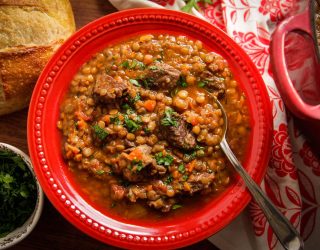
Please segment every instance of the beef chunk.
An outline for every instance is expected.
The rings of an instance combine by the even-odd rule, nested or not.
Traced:
[[[166,110],[165,113],[160,122],[161,133],[164,138],[175,147],[185,150],[189,150],[193,149],[196,145],[196,141],[195,137],[190,130],[187,125],[187,123],[178,113],[170,111],[171,110]],[[170,122],[168,123],[166,122],[168,117],[170,117]]]
[[[151,65],[148,69],[148,74],[147,72],[145,80],[146,79],[148,87],[154,89],[169,89],[175,87],[180,77],[181,72],[173,67],[165,63],[156,61],[156,62]]]
[[[94,86],[93,93],[94,99],[103,103],[112,103],[118,98],[122,97],[128,89],[127,85],[123,82],[119,82],[117,81],[113,78],[105,73],[102,73],[97,76],[96,82]]]
[[[117,163],[113,165],[113,171],[117,174],[122,174],[123,178],[131,182],[138,182],[144,180],[145,174],[147,171],[151,175],[156,175],[154,174],[163,175],[168,171],[165,167],[157,164],[151,153],[152,148],[147,145],[141,145],[135,148],[129,148],[119,155]],[[135,160],[131,159],[130,154],[132,150],[137,150],[141,151],[142,155],[142,159]]]
[[[123,199],[126,192],[126,188],[122,186],[116,184],[112,184],[111,187],[111,198],[114,200],[121,200]]]
[[[201,75],[200,77],[206,81],[206,88],[210,91],[214,93],[219,99],[224,97],[225,92],[226,88],[224,78],[219,77],[213,74],[212,72],[208,71],[204,71]]]

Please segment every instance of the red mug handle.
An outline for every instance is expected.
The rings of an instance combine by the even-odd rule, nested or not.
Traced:
[[[306,103],[300,96],[296,90],[289,76],[286,66],[284,51],[285,37],[289,32],[298,30],[302,31],[306,33],[312,37],[309,20],[309,7],[304,12],[298,15],[290,17],[282,22],[276,29],[273,35],[270,48],[271,48],[271,55],[273,55],[273,58],[271,58],[271,62],[277,86],[285,103],[292,112],[297,116],[301,118],[308,119],[313,119],[320,120],[320,104],[316,105],[311,105]]]

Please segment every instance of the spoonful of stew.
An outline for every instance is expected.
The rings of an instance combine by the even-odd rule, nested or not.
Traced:
[[[206,93],[212,98],[216,106],[215,108],[220,108],[224,122],[224,131],[220,142],[220,146],[226,156],[244,181],[246,185],[253,197],[259,205],[266,217],[274,232],[281,243],[285,249],[296,250],[303,249],[303,242],[300,235],[292,225],[287,219],[275,206],[248,174],[235,155],[232,151],[226,139],[227,126],[228,122],[227,116],[223,106],[213,95],[208,92]]]

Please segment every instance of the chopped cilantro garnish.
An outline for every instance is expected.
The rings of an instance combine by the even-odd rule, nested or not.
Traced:
[[[99,170],[98,170],[95,172],[97,175],[101,175],[105,174],[105,171],[101,169]]]
[[[202,81],[198,83],[198,87],[202,88],[206,86],[207,82],[206,81]]]
[[[130,67],[129,62],[130,61],[125,60],[127,61],[122,62],[121,66],[124,68],[126,68],[126,69]]]
[[[187,175],[183,175],[182,178],[183,181],[185,181],[190,177]]]
[[[164,153],[160,152],[156,154],[155,157],[157,164],[167,166],[165,167],[169,167],[172,163],[174,159],[170,154],[163,155],[163,154]]]
[[[92,126],[92,128],[94,131],[96,135],[100,140],[104,140],[109,134],[109,133],[96,124],[97,125]]]
[[[182,205],[178,204],[176,204],[172,206],[173,211],[174,210],[178,209],[182,207]]]
[[[141,100],[141,97],[139,93],[138,92],[134,98],[133,99],[130,95],[128,98],[130,103],[133,104],[138,101]]]
[[[153,65],[148,68],[153,71],[153,70],[157,70],[159,68],[157,66]]]
[[[133,79],[129,79],[129,82],[135,86],[140,87],[141,87],[141,86],[137,80]]]
[[[140,125],[135,121],[129,118],[128,115],[125,115],[124,120],[125,126],[128,130],[129,132],[133,132],[137,131],[140,127]]]
[[[178,126],[178,122],[177,121],[173,116],[174,115],[177,113],[172,110],[174,109],[168,108],[165,110],[165,114],[161,121],[161,124],[164,126],[172,126],[176,127]]]
[[[132,108],[129,104],[126,103],[121,106],[121,108],[126,112],[124,113],[130,114],[134,112]]]
[[[191,152],[193,153],[186,153],[185,152],[184,157],[188,162],[196,158],[196,151]]]
[[[137,161],[138,160],[133,160],[132,163],[133,166],[136,166],[136,170],[139,171],[141,171],[144,167],[144,166],[141,160]]]
[[[14,153],[4,150],[0,150],[0,238],[4,237],[15,229],[22,225],[29,218],[35,207],[37,198],[37,189],[34,177],[33,176],[23,160]]]
[[[151,133],[150,129],[146,127],[143,128],[143,129],[146,135],[150,135]]]
[[[127,60],[123,62],[122,62],[121,66],[126,69],[137,69],[137,68],[141,69],[145,69],[145,67],[144,63],[141,62],[135,59],[134,58],[131,62],[127,61]]]
[[[167,176],[166,180],[164,182],[166,185],[170,184],[173,180],[173,178],[170,174],[169,176]]]
[[[178,166],[178,170],[180,173],[184,173],[185,171],[185,167],[183,163],[182,163]]]
[[[183,78],[185,77],[180,76],[180,77],[178,81],[178,85],[182,87],[186,87],[189,85],[185,82],[187,81]]]
[[[144,63],[141,62],[134,59],[133,61],[136,61],[136,64],[135,69],[137,67],[141,69],[145,69],[145,67],[146,67]]]
[[[119,120],[119,115],[117,115],[110,118],[110,123],[112,123],[116,125],[120,125],[121,123],[120,118]]]

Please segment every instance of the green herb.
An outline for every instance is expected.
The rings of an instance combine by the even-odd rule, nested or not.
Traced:
[[[37,190],[35,180],[33,176],[24,162],[20,157],[13,153],[5,150],[0,150],[0,238],[5,236],[12,231],[23,224],[30,216],[34,210],[37,198]]]
[[[137,67],[141,69],[145,69],[146,68],[145,64],[141,62],[134,59],[135,62],[136,60],[136,64],[135,69]]]
[[[128,98],[130,103],[133,104],[138,101],[141,100],[141,95],[140,97],[139,91],[133,99],[130,95]]]
[[[161,124],[164,126],[172,126],[177,127],[178,125],[178,121],[172,116],[177,114],[175,113],[177,112],[172,111],[174,110],[170,108],[168,108],[165,110],[165,114],[161,121]]]
[[[110,134],[107,132],[99,126],[97,124],[93,126],[92,127],[92,128],[94,131],[96,135],[100,140],[103,140]]]
[[[176,204],[172,206],[173,211],[174,210],[178,209],[182,207],[182,205],[178,204]]]
[[[180,173],[184,173],[185,171],[185,167],[183,163],[182,163],[178,166],[178,170]]]
[[[182,178],[183,181],[185,181],[190,177],[187,175],[183,175]]]
[[[206,81],[202,81],[198,83],[198,87],[203,88],[206,86],[207,82]]]
[[[146,135],[150,135],[151,134],[151,130],[149,128],[145,127],[143,129]]]
[[[141,87],[141,86],[137,80],[133,79],[129,79],[129,82],[135,86],[140,87]]]
[[[158,69],[158,67],[154,65],[150,66],[149,69],[153,71]]]
[[[131,114],[134,112],[132,108],[129,104],[125,103],[127,104],[124,104],[120,107],[126,112],[124,113]]]
[[[184,77],[180,76],[178,81],[178,85],[182,87],[187,87],[188,85]]]
[[[169,175],[164,182],[167,186],[169,184],[173,181],[173,177],[170,175]]]
[[[144,166],[141,160],[137,161],[138,160],[133,160],[132,163],[133,166],[136,166],[136,170],[140,172],[144,167]]]
[[[121,123],[120,118],[119,120],[119,115],[117,115],[110,118],[110,123],[112,123],[116,125],[120,125]]]
[[[125,61],[123,62],[122,62],[121,66],[124,68],[128,69],[130,66],[129,61]]]
[[[105,174],[105,171],[101,169],[99,170],[98,170],[95,172],[97,175],[101,175]]]
[[[206,3],[208,4],[212,4],[212,0],[184,0],[186,3],[186,5],[180,9],[183,11],[189,13],[191,12],[192,8],[195,8],[197,10],[201,9],[200,8],[198,4],[198,2]]]
[[[184,155],[184,159],[189,162],[190,161],[191,161],[196,158],[196,151],[194,151],[190,153],[185,153]]]
[[[127,128],[129,132],[133,132],[137,131],[140,127],[140,125],[138,124],[139,123],[129,118],[128,115],[125,115],[124,118],[125,127]]]
[[[121,66],[126,69],[135,69],[139,68],[140,69],[145,69],[146,65],[145,67],[144,63],[141,62],[135,59],[130,62],[126,60],[127,61],[122,62]]]
[[[117,204],[113,202],[111,205],[111,208],[114,208],[116,205]]]
[[[170,154],[166,154],[165,157],[162,152],[155,154],[155,157],[157,164],[162,165],[168,167],[171,165],[174,159]]]

